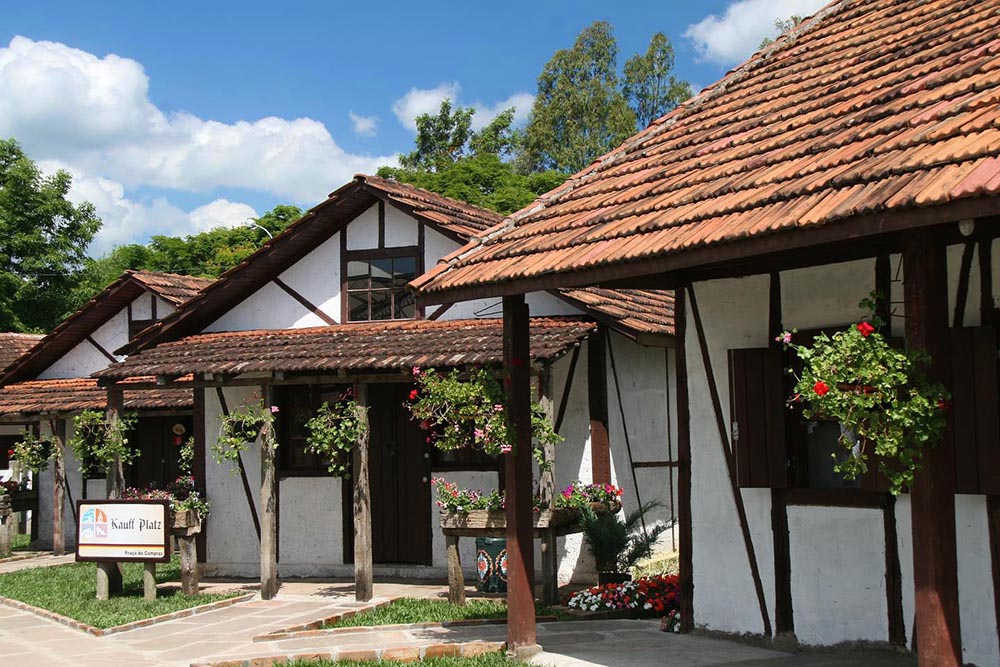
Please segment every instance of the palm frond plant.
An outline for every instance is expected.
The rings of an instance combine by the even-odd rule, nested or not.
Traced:
[[[643,520],[649,512],[659,506],[658,502],[652,501],[643,504],[622,519],[616,514],[595,511],[591,506],[587,505],[580,508],[580,525],[595,562],[602,584],[615,580],[628,580],[626,573],[642,559],[650,556],[658,538],[668,529],[664,524],[643,528]]]

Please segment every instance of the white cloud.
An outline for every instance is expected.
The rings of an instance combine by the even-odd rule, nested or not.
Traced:
[[[322,123],[308,118],[290,119],[271,117],[228,124],[199,118],[191,114],[163,112],[148,99],[149,80],[139,62],[111,55],[102,58],[62,44],[14,37],[7,48],[0,48],[0,136],[15,136],[34,159],[58,160],[128,189],[143,186],[205,193],[222,186],[258,190],[304,205],[314,204],[358,172],[372,173],[379,165],[396,163],[395,156],[354,155],[340,148]]]
[[[412,131],[416,131],[416,117],[423,114],[435,114],[439,111],[441,103],[446,99],[450,99],[454,106],[472,106],[476,111],[472,123],[473,129],[480,129],[486,125],[500,112],[511,107],[515,107],[514,125],[518,125],[526,120],[534,100],[534,95],[522,92],[516,93],[507,98],[492,105],[477,101],[471,104],[465,104],[460,100],[461,86],[457,81],[443,82],[434,88],[426,89],[412,88],[394,103],[393,112],[401,124]]]
[[[219,199],[186,212],[159,196],[148,202],[139,202],[129,198],[123,184],[106,178],[89,174],[59,161],[43,160],[38,162],[39,169],[48,174],[62,168],[72,174],[74,180],[67,198],[78,204],[85,201],[93,204],[103,224],[87,252],[92,256],[101,256],[117,245],[146,241],[148,236],[159,234],[177,236],[192,234],[219,226],[238,226],[250,217],[258,217],[258,213],[250,205]]]
[[[377,134],[378,118],[375,116],[362,116],[349,110],[349,117],[353,124],[354,132],[362,136],[373,136]]]
[[[809,16],[827,4],[829,0],[738,0],[729,4],[721,17],[713,14],[688,27],[684,36],[692,41],[700,59],[723,65],[731,65],[741,62],[754,53],[764,37],[773,37],[778,33],[774,25],[775,19],[786,19],[793,15]]]

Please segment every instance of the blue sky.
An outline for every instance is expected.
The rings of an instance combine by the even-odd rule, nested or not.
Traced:
[[[578,32],[594,20],[611,21],[619,41],[619,62],[645,48],[652,33],[663,30],[675,45],[678,73],[698,87],[712,83],[753,51],[776,17],[811,13],[824,4],[821,0],[706,0],[702,2],[617,2],[536,0],[499,3],[449,3],[57,2],[7,4],[0,30],[0,136],[14,136],[45,169],[68,168],[75,176],[74,198],[95,203],[106,227],[90,251],[98,255],[116,243],[145,240],[152,233],[186,234],[217,224],[236,224],[281,202],[311,206],[357,171],[370,171],[412,145],[412,116],[433,109],[445,95],[477,108],[480,123],[509,104],[517,105],[520,119],[528,112],[538,73],[555,50],[571,45]]]

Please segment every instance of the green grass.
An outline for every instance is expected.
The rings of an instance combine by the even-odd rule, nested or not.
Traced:
[[[98,628],[107,628],[233,597],[240,593],[234,592],[211,595],[182,596],[176,588],[158,590],[158,599],[149,603],[143,599],[142,576],[143,565],[139,563],[124,563],[123,592],[106,601],[96,600],[96,565],[92,563],[73,563],[58,566],[30,568],[0,575],[0,595],[61,614]],[[157,565],[157,582],[180,581],[179,560],[176,556],[171,563]]]
[[[415,663],[406,663],[411,665],[415,664],[427,667],[510,667],[517,663],[507,659],[503,652],[496,652],[470,658],[431,658],[422,660]],[[295,661],[287,663],[287,667],[393,667],[405,664],[397,661],[345,661],[312,660],[308,661]]]
[[[30,535],[26,534],[19,534],[15,533],[12,537],[10,545],[13,551],[29,551]]]
[[[507,607],[504,601],[488,599],[468,599],[465,605],[455,605],[444,600],[428,599],[402,598],[378,609],[368,610],[324,626],[328,628],[387,625],[454,621],[476,619],[505,619],[507,615]],[[537,606],[536,613],[540,616],[554,616],[562,620],[571,618],[567,613],[557,608]]]

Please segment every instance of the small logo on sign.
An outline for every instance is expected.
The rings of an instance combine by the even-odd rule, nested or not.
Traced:
[[[108,518],[105,512],[97,508],[92,508],[84,512],[81,518],[81,536],[85,538],[104,538],[108,537]]]

